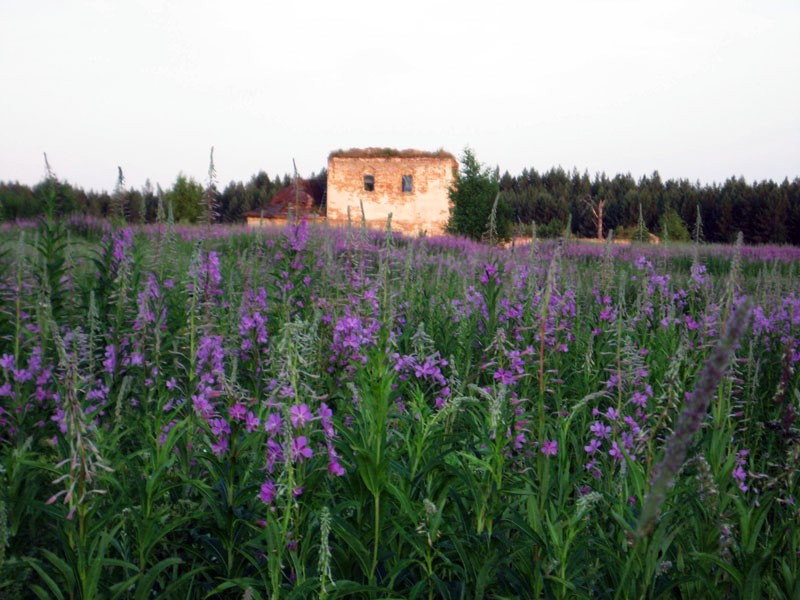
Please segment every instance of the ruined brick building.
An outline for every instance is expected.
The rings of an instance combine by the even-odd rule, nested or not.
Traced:
[[[346,223],[348,207],[354,224],[361,221],[361,204],[369,227],[385,227],[388,215],[392,213],[392,229],[412,236],[422,232],[433,235],[443,233],[449,216],[449,190],[456,177],[458,163],[452,155],[443,151],[431,152],[369,148],[336,151],[330,154],[328,162],[326,199],[327,219],[333,225]]]

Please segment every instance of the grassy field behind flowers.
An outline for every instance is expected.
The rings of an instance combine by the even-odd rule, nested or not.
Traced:
[[[498,249],[449,238],[412,239],[358,227],[330,229],[298,222],[281,229],[151,226],[132,228],[83,219],[62,223],[50,212],[40,223],[3,227],[0,243],[0,598],[119,598],[800,598],[800,537],[798,508],[800,312],[800,251],[795,248],[591,245],[564,240]]]

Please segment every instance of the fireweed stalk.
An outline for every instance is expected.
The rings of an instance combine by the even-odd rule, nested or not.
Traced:
[[[538,394],[536,407],[537,413],[537,440],[543,442],[545,438],[546,412],[548,408],[546,403],[545,356],[546,340],[551,307],[551,299],[555,291],[562,248],[559,244],[554,254],[549,267],[544,291],[539,308],[540,327],[539,334]],[[557,451],[557,447],[549,446],[546,453],[543,445],[542,451],[538,456],[537,463],[537,470],[542,486],[539,496],[539,512],[543,513],[546,500],[546,491],[549,484],[551,465],[546,459]]]
[[[328,472],[335,477],[346,474],[334,446],[335,431],[333,421],[333,412],[325,402],[320,402],[315,413],[309,405],[312,400],[316,400],[309,380],[319,344],[318,331],[318,320],[308,322],[297,319],[284,325],[278,336],[276,365],[278,378],[275,388],[277,397],[269,399],[269,412],[264,421],[263,429],[268,435],[264,449],[266,474],[260,487],[259,498],[268,511],[264,526],[268,530],[269,565],[274,597],[279,597],[282,572],[285,567],[281,559],[288,552],[296,556],[303,541],[298,533],[307,516],[305,503],[301,503],[310,469],[309,464],[324,446],[328,459]],[[301,571],[290,574],[299,582],[305,576]]]
[[[71,520],[77,515],[77,539],[73,539],[73,533],[69,533],[70,545],[80,553],[86,549],[87,517],[91,509],[91,495],[96,494],[104,494],[108,492],[95,486],[100,471],[113,471],[103,460],[95,443],[93,432],[96,426],[85,412],[79,397],[81,390],[77,350],[69,351],[55,324],[52,328],[63,377],[60,429],[69,449],[69,455],[56,465],[56,469],[61,470],[67,467],[67,471],[52,483],[63,483],[65,489],[51,496],[46,503],[51,504],[61,497],[69,509],[66,519]],[[78,573],[82,578],[86,573]]]
[[[197,357],[197,337],[212,325],[211,308],[222,294],[220,286],[221,282],[220,263],[218,252],[211,251],[204,253],[198,244],[195,249],[189,271],[189,279],[187,290],[190,296],[189,317],[189,335],[190,341],[189,350],[190,368],[189,373],[190,381],[194,382],[194,374]]]
[[[592,411],[593,422],[589,429],[592,438],[583,449],[589,460],[583,467],[596,479],[602,478],[601,466],[606,455],[613,460],[612,465],[622,467],[625,460],[637,461],[641,451],[652,436],[650,432],[653,390],[647,380],[649,372],[643,361],[647,351],[639,350],[631,339],[622,336],[621,319],[617,324],[617,351],[615,368],[610,371],[609,379],[604,383],[609,396],[614,398],[613,406],[607,406],[605,411],[595,407]]]
[[[694,391],[689,395],[672,434],[666,441],[663,459],[654,468],[651,486],[645,499],[637,530],[637,536],[641,538],[651,533],[658,518],[660,507],[666,499],[667,493],[684,462],[695,433],[699,431],[718,386],[724,375],[737,344],[745,332],[749,319],[749,303],[744,303],[732,312],[725,330],[699,375]]]

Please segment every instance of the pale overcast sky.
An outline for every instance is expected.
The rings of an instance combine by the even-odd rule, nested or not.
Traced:
[[[205,182],[210,148],[214,146],[220,188],[264,170],[271,176],[291,172],[293,157],[302,176],[323,168],[332,149],[370,146],[447,150],[459,156],[468,144],[483,163],[517,175],[527,166],[542,171],[554,166],[638,177],[658,170],[663,178],[683,178],[708,183],[742,175],[749,181],[800,177],[800,0],[662,0],[470,1],[407,0],[401,3],[348,0],[310,2],[253,0],[0,0],[0,180],[34,184],[43,177],[43,151],[59,177],[87,189],[113,189],[120,164],[131,187],[141,187],[147,178],[168,189],[180,172]]]

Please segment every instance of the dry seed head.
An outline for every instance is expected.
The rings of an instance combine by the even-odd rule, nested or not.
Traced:
[[[434,503],[430,499],[426,498],[423,501],[423,506],[426,514],[426,518],[430,518],[436,514],[438,509]]]
[[[433,353],[436,347],[434,339],[426,332],[424,320],[420,322],[416,330],[411,339],[415,354],[421,358],[428,356]]]
[[[733,311],[722,335],[700,373],[693,392],[686,402],[682,412],[679,416],[672,434],[666,442],[663,457],[653,470],[652,483],[644,502],[637,533],[641,537],[647,535],[655,525],[662,504],[666,498],[667,493],[683,464],[695,433],[700,429],[716,390],[726,371],[731,357],[748,324],[750,314],[749,303]]]
[[[700,499],[708,506],[710,510],[715,511],[718,506],[719,491],[717,488],[711,468],[708,462],[703,454],[699,454],[688,462],[695,464],[697,469],[696,479],[698,483],[698,491]]]
[[[331,526],[331,518],[330,511],[327,506],[323,506],[319,515],[320,525],[320,545],[318,567],[320,575],[320,597],[324,599],[327,595],[327,585],[333,583],[331,564],[330,538]]]
[[[587,517],[589,512],[602,500],[602,495],[598,492],[592,492],[579,496],[576,502],[577,514],[578,518],[582,519]]]

